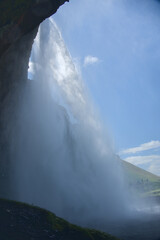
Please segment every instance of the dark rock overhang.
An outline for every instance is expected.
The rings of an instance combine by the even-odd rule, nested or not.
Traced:
[[[42,21],[55,13],[61,5],[62,5],[66,2],[69,2],[69,0],[1,0],[0,3],[0,57],[4,54],[7,49],[16,41],[26,34],[31,31],[39,25]]]

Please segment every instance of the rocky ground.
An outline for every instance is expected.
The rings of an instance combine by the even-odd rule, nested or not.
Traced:
[[[0,199],[0,239],[3,240],[52,240],[50,239],[59,240],[102,240],[116,240],[116,238],[104,233],[75,226],[60,218],[50,212],[37,207],[31,206],[17,202]]]

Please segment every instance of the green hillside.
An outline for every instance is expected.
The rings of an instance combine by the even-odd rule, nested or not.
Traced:
[[[102,232],[94,230],[79,227],[68,222],[58,217],[52,213],[43,209],[26,204],[0,199],[0,239],[5,240],[36,240],[34,239],[43,240],[52,240],[50,239],[59,240],[102,240],[117,240],[113,237],[112,236]]]
[[[125,178],[128,183],[130,188],[135,190],[144,195],[142,196],[151,196],[149,197],[156,196],[160,196],[160,177],[153,174],[138,167],[137,167],[134,165],[125,161],[121,160],[121,163],[123,167],[124,173]]]
[[[143,179],[144,180],[148,179],[151,183],[152,182],[160,181],[160,177],[157,176],[136,166],[130,163],[123,160],[121,161],[124,168],[126,172],[126,176],[127,174],[128,176],[131,181],[135,181]]]

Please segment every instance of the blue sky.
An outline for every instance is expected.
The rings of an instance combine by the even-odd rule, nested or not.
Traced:
[[[109,132],[113,137],[117,153],[124,159],[143,168],[160,175],[160,126],[159,122],[160,118],[160,68],[159,64],[160,60],[160,28],[160,3],[155,0],[133,0],[129,1],[125,0],[70,0],[70,2],[61,7],[54,17],[56,22],[60,28],[67,47],[72,56],[75,63],[79,69],[88,89],[90,95],[99,112],[101,118]],[[127,149],[134,149],[138,147],[138,150],[133,150],[127,151]]]

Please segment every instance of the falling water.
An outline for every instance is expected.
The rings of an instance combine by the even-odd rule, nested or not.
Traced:
[[[105,129],[100,122],[86,91],[85,86],[79,74],[65,45],[59,30],[52,18],[41,24],[33,46],[29,71],[29,75],[33,80],[27,83],[19,109],[18,129],[16,133],[16,141],[14,144],[12,155],[16,160],[16,164],[14,161],[14,174],[15,198],[18,200],[28,202],[51,210],[60,216],[73,222],[82,224],[90,222],[100,218],[106,220],[124,217],[128,208],[127,194],[123,185],[123,179],[120,166],[113,152],[112,147],[106,133]]]

